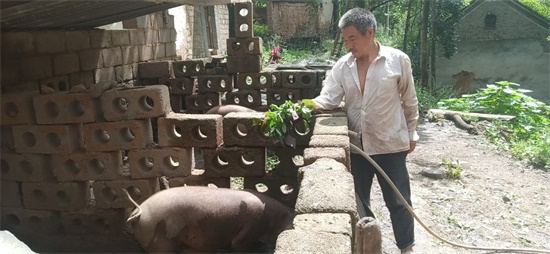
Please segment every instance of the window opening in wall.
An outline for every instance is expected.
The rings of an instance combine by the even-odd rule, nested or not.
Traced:
[[[495,29],[496,27],[496,15],[490,12],[485,15],[485,28],[488,29]]]

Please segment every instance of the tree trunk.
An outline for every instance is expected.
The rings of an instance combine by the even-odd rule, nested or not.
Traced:
[[[430,85],[430,89],[433,90],[436,84],[436,43],[437,33],[436,29],[437,15],[437,0],[432,0],[431,13],[431,38],[430,67],[431,74]]]
[[[405,52],[407,51],[407,43],[409,30],[410,24],[411,15],[412,3],[414,1],[409,1],[408,4],[406,21],[404,34],[403,45],[402,49],[404,53]]]
[[[429,59],[428,48],[428,32],[429,20],[430,4],[430,0],[424,0],[423,3],[422,17],[420,39],[421,40],[420,45],[421,50],[420,55],[420,70],[421,74],[420,81],[420,85],[425,88],[428,88],[428,81],[429,77],[428,64]]]
[[[369,217],[364,217],[357,222],[355,230],[356,231],[354,249],[353,253],[358,254],[368,253],[369,254],[382,254],[382,243],[380,227],[375,218]]]

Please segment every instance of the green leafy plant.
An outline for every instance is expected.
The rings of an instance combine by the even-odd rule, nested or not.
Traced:
[[[275,169],[275,168],[280,162],[279,157],[277,155],[273,154],[269,156],[268,155],[266,162],[266,167],[268,171]]]
[[[454,161],[451,159],[444,157],[442,157],[442,162],[445,167],[444,172],[446,176],[450,179],[455,180],[459,180],[461,177],[463,169],[462,165],[460,165],[459,161]]]
[[[259,122],[255,122],[255,125],[261,125],[265,133],[271,138],[276,138],[284,145],[295,146],[295,138],[288,135],[291,130],[298,124],[303,124],[303,126],[308,127],[311,121],[312,116],[313,102],[307,99],[303,99],[300,103],[294,103],[289,100],[280,105],[271,104],[269,111],[265,112],[265,117],[263,121]]]

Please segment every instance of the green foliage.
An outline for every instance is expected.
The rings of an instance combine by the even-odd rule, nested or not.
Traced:
[[[254,35],[257,37],[261,37],[262,39],[267,38],[269,38],[269,32],[268,25],[266,24],[260,23],[256,21],[254,21],[253,27]]]
[[[524,94],[529,90],[520,89],[518,84],[506,81],[502,81],[487,85],[487,88],[481,90],[477,93],[464,95],[460,98],[455,98],[442,100],[438,104],[441,108],[461,111],[478,110],[482,110],[488,113],[510,115],[515,116],[515,119],[508,121],[494,121],[490,124],[485,133],[490,140],[500,145],[505,149],[509,149],[515,157],[528,159],[533,165],[541,167],[550,168],[550,107],[544,103]]]
[[[540,15],[546,18],[547,20],[550,19],[550,0],[519,0],[519,2],[531,9]]]
[[[438,102],[443,99],[448,99],[456,96],[456,90],[449,86],[443,85],[437,86],[433,89],[431,91],[426,88],[419,85],[418,82],[415,82],[415,87],[417,95],[419,106],[419,112],[423,112],[429,109],[438,107]]]
[[[253,123],[256,125],[261,125],[265,133],[271,138],[277,138],[283,145],[285,144],[293,146],[293,140],[288,137],[288,133],[294,128],[296,124],[302,124],[297,121],[302,121],[303,126],[309,126],[312,116],[312,108],[308,106],[310,102],[294,103],[288,100],[279,106],[271,103],[269,111],[265,112],[265,117],[263,121]]]
[[[442,163],[445,167],[444,172],[446,176],[450,179],[455,180],[460,180],[463,169],[458,160],[454,161],[445,157],[442,157]]]
[[[268,171],[275,169],[275,168],[280,162],[279,157],[277,155],[273,154],[267,157],[266,163],[266,167]]]

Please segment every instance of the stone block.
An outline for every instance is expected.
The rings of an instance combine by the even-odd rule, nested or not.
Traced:
[[[205,170],[204,175],[208,177],[234,177],[257,176],[263,176],[266,172],[266,163],[265,165],[266,154],[265,147],[258,148],[238,147],[225,147],[221,147],[208,149],[203,149],[204,157],[204,168]]]
[[[315,88],[317,85],[317,72],[313,70],[281,70],[282,86],[284,88],[291,88],[289,89],[296,88],[300,89],[303,88]]]
[[[130,43],[131,45],[136,46],[142,45],[146,42],[139,40],[144,40],[144,36],[141,36],[139,35],[145,32],[143,30],[139,30],[131,29],[130,31],[129,29]]]
[[[116,79],[115,67],[108,67],[106,68],[102,68],[94,70],[94,82],[97,83],[102,82],[115,81]]]
[[[69,52],[82,50],[89,49],[91,48],[90,39],[89,35],[87,30],[75,30],[71,31],[67,31],[65,32],[66,44],[66,48]]]
[[[169,184],[170,188],[178,187],[183,186],[208,186],[220,188],[230,188],[230,177],[208,177],[204,176],[204,170],[198,170],[193,170],[191,175],[184,177],[175,177],[169,178]]]
[[[172,112],[178,113],[182,113],[186,110],[185,103],[184,95],[170,95],[170,102],[172,110]]]
[[[279,105],[283,104],[285,101],[289,100],[293,102],[298,102],[301,98],[301,94],[299,89],[268,89],[267,92],[267,104],[270,105],[272,104]]]
[[[101,51],[97,49],[93,49],[89,50],[79,51],[80,66],[80,70],[83,71],[89,71],[94,70],[103,66],[103,60],[101,55]]]
[[[86,71],[84,72],[80,72],[69,74],[69,81],[70,87],[72,87],[83,84],[86,88],[87,87],[94,84],[94,72],[92,71]]]
[[[151,178],[164,176],[173,177],[182,177],[189,176],[194,167],[193,148],[164,147],[166,148],[151,149],[130,150],[128,156],[130,172],[131,178],[136,179]]]
[[[5,207],[22,207],[22,199],[20,189],[20,183],[13,181],[5,181],[3,176],[0,182],[0,197],[1,199],[0,206]],[[2,174],[4,174],[4,168],[2,168]]]
[[[36,120],[38,124],[60,124],[83,123],[96,122],[98,118],[99,112],[98,102],[97,99],[92,98],[89,93],[71,93],[63,92],[61,93],[57,93],[41,95],[37,95],[33,97],[34,111],[36,115]]]
[[[223,119],[224,145],[229,146],[258,147],[273,146],[276,141],[265,134],[261,126],[257,124],[265,119],[265,115],[260,112],[232,112],[225,115]]]
[[[352,237],[353,233],[352,224],[352,219],[350,215],[345,213],[314,213],[310,214],[301,214],[294,217],[293,223],[294,229],[306,230],[309,231],[322,232],[347,235],[347,236]]]
[[[262,177],[245,177],[244,182],[244,188],[254,190],[260,192],[269,196],[292,208],[295,206],[296,201],[299,190],[299,185],[297,180],[297,176],[291,177],[283,177],[271,172]]]
[[[343,135],[347,136],[348,134],[347,117],[315,117],[315,123],[313,133],[315,135]]]
[[[117,208],[133,208],[134,206],[128,199],[126,195],[122,190],[123,189],[127,190],[136,203],[140,204],[155,193],[160,191],[159,181],[156,177],[152,179],[128,180],[104,181],[95,181],[93,184],[93,191],[97,207],[102,209]]]
[[[357,210],[354,187],[353,176],[347,170],[345,165],[334,160],[322,158],[310,165],[302,167],[299,170],[300,189],[296,203],[295,214],[320,213],[349,213],[353,218],[357,218]],[[323,179],[321,182],[319,179]]]
[[[121,66],[116,66],[115,69],[115,73],[116,77],[115,80],[120,83],[127,81],[133,80],[134,79],[133,74],[133,69],[132,65],[123,65]]]
[[[227,48],[227,56],[234,56],[257,55],[261,55],[263,51],[263,42],[261,37],[255,37],[251,38],[229,38],[226,40]]]
[[[162,59],[166,58],[166,53],[165,44],[163,43],[158,43],[154,45],[153,46],[154,54],[153,52],[154,59]]]
[[[233,76],[227,75],[202,75],[198,77],[198,92],[201,93],[229,92],[233,90]]]
[[[111,32],[112,34],[112,30],[95,29],[93,30],[89,30],[90,41],[92,49],[93,48],[109,48],[113,46],[112,37]]]
[[[158,83],[166,85],[169,89],[169,93],[172,95],[189,95],[193,94],[194,87],[196,79],[192,78],[161,78]]]
[[[213,107],[217,106],[221,104],[221,97],[219,93],[201,93],[197,94],[185,96],[185,105],[186,109],[190,112],[195,112],[206,111]]]
[[[120,65],[122,65],[123,62],[122,51],[120,47],[115,47],[113,48],[102,49],[100,50],[102,57],[103,61],[102,62],[102,67],[112,67]]]
[[[114,89],[105,91],[101,98],[101,108],[106,120],[111,121],[149,118],[153,118],[166,115],[171,111],[170,104],[170,100],[168,88],[164,85],[151,85],[153,86]]]
[[[48,94],[60,92],[69,91],[70,87],[69,76],[61,76],[57,77],[51,78],[40,80],[39,85],[39,89],[41,94]]]
[[[139,62],[139,51],[137,46],[130,46],[126,47],[121,47],[122,57],[122,64],[127,65],[127,64],[131,64]]]
[[[274,77],[270,71],[262,71],[258,73],[239,73],[237,79],[236,88],[241,89],[246,89],[251,90],[249,89],[258,90],[272,88],[273,81]]]
[[[15,207],[2,207],[1,214],[2,230],[8,230],[19,237],[23,236],[34,235],[53,235],[60,234],[60,230],[61,224],[55,214],[57,213],[50,211],[33,210]]]
[[[144,42],[144,44],[154,44],[158,43],[159,39],[158,38],[158,34],[157,30],[150,29],[146,29],[142,31],[144,32],[142,33],[140,33],[139,32],[138,37],[142,37],[143,35],[143,38],[139,38],[139,42],[140,41]]]
[[[124,46],[129,46],[130,44],[130,39],[129,30],[113,30],[111,31],[112,41],[112,46],[117,46],[115,47]]]
[[[126,221],[124,209],[106,209],[102,210],[79,212],[62,212],[60,215],[61,223],[66,234],[71,235],[89,236],[91,235],[112,236],[116,236],[120,234],[125,226],[125,221]]]
[[[11,126],[0,126],[0,137],[1,147],[1,151],[5,152],[12,151],[15,149],[13,134]]]
[[[347,235],[315,231],[309,230],[294,229],[283,231],[278,237],[274,254],[295,253],[305,253],[328,254],[347,254],[352,253],[351,237]]]
[[[345,165],[350,160],[346,156],[346,152],[344,148],[332,147],[328,147],[324,148],[306,148],[304,151],[304,165],[309,165],[313,163],[318,159],[323,158],[328,158],[333,159]]]
[[[223,117],[220,115],[206,114],[202,115],[198,114],[183,114],[173,113],[163,117],[158,117],[159,145],[165,147],[209,147],[213,148],[218,147],[223,143],[223,130],[222,125]]]
[[[2,152],[1,159],[2,175],[1,173],[0,178],[4,180],[24,182],[48,182],[56,180],[53,176],[52,169],[49,164],[49,157],[45,155],[30,154],[12,153]]]
[[[153,137],[153,132],[150,119],[146,119],[142,120],[123,121],[111,122],[102,122],[87,124],[82,125],[83,138],[87,151],[99,151],[97,152],[137,149],[145,148],[154,144]]]
[[[205,73],[205,66],[204,61],[200,60],[186,60],[184,61],[176,61],[172,62],[173,71],[176,78],[181,78],[193,76],[197,76],[204,75]]]
[[[20,69],[22,73],[21,77],[22,81],[34,81],[47,78],[53,77],[53,67],[51,58],[48,56],[39,56],[35,57],[30,57],[22,58],[20,62]]]
[[[80,150],[82,147],[82,141],[80,135],[80,128],[76,125],[14,125],[12,129],[14,138],[14,143],[16,152],[21,153],[45,154],[70,153]]]
[[[22,183],[23,204],[26,209],[58,211],[76,211],[85,208],[90,199],[88,182],[76,182],[54,183],[45,183]]]
[[[348,135],[312,135],[309,143],[308,147],[313,148],[318,148],[335,147],[344,148],[347,160],[345,164],[350,169],[350,160],[349,162],[350,154],[350,141]]]
[[[234,22],[235,28],[235,37],[240,38],[249,38],[254,36],[253,31],[253,2],[245,2],[243,3],[235,3],[235,24]]]
[[[249,73],[260,72],[262,69],[262,55],[248,55],[244,56],[227,56],[227,73],[233,74],[242,72],[245,73]]]
[[[1,121],[1,125],[31,124],[33,124],[37,121],[35,119],[34,108],[32,103],[33,97],[39,93],[36,91],[31,92],[15,93],[6,93],[1,95],[1,99],[0,101],[2,110]]]
[[[157,62],[151,62],[139,63],[138,66],[139,77],[142,78],[169,78],[173,75],[172,74],[171,68],[172,66],[170,61],[161,61]]]
[[[230,104],[239,105],[250,108],[258,107],[262,105],[261,99],[261,95],[259,91],[255,90],[238,90],[240,91],[230,92],[226,93],[226,104]]]
[[[65,52],[65,32],[60,30],[51,30],[49,31],[41,31],[34,33],[36,48],[36,52],[40,54],[45,53],[45,54],[56,53],[60,53]]]
[[[3,59],[4,57],[8,58],[32,55],[35,53],[34,41],[34,37],[32,33],[28,32],[3,32],[0,40],[0,45]],[[4,72],[1,73],[4,75]]]
[[[176,43],[174,42],[168,42],[170,43],[165,43],[165,54],[167,58],[173,58],[177,57],[176,47]]]
[[[123,163],[122,159],[123,155],[119,149],[118,151],[108,152],[89,152],[83,153],[57,154],[52,156],[51,161],[53,172],[57,180],[61,182],[72,181],[106,180],[114,180],[119,178],[122,174]]]
[[[153,46],[149,44],[150,45],[142,45],[138,46],[139,56],[140,62],[144,62],[149,61],[154,59],[153,50]]]
[[[54,69],[54,74],[57,75],[62,75],[76,72],[80,71],[78,54],[74,53],[70,53],[72,54],[65,54],[57,55],[53,57]]]

